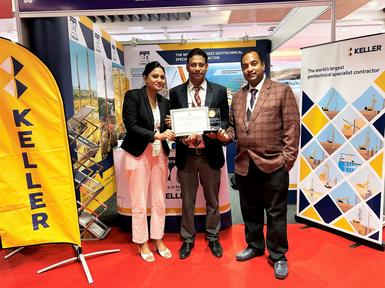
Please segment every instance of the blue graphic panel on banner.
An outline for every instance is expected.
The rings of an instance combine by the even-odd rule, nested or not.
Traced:
[[[92,96],[96,94],[96,89],[95,62],[94,51],[90,50],[76,42],[70,42],[70,47],[71,55],[74,55],[76,57],[71,57],[71,72],[74,89],[77,89],[76,93],[74,93],[74,99],[81,98],[86,98]],[[84,106],[83,102],[82,104],[77,105],[80,107]],[[88,102],[87,105],[91,105]]]
[[[345,107],[346,103],[346,102],[342,96],[336,89],[332,88],[329,89],[329,90],[321,100],[319,103],[320,106],[326,115],[331,119],[332,119]]]
[[[356,205],[360,203],[362,201],[361,200],[356,193],[349,185],[347,182],[344,182],[331,192],[330,195],[337,205],[341,210],[344,213],[348,211]]]
[[[241,55],[246,51],[255,47],[239,47],[237,48],[224,48],[208,49],[204,49],[208,56],[208,61],[210,64],[215,63],[230,63],[235,62],[239,63]],[[187,60],[187,55],[190,50],[173,50],[169,51],[156,51],[169,65],[185,65]]]
[[[82,33],[88,49],[94,50],[94,44],[93,31],[83,24],[84,23],[79,22],[80,27],[82,31]]]
[[[353,146],[362,157],[366,160],[368,160],[373,156],[380,150],[381,150],[383,146],[383,142],[381,138],[375,133],[375,130],[369,126],[366,127],[366,128],[359,132],[357,136],[352,139],[351,143]]]
[[[301,125],[301,148],[305,146],[311,139],[312,141],[313,136],[311,134],[306,128],[304,125]]]
[[[329,195],[327,195],[322,199],[314,205],[315,208],[321,217],[326,223],[330,223],[331,222],[342,214]]]
[[[330,155],[331,155],[346,141],[345,139],[339,131],[331,124],[329,124],[319,135],[317,138],[324,150]]]
[[[118,49],[116,49],[119,59],[120,62],[118,63],[122,63],[123,66],[124,64],[124,52],[122,50]]]
[[[315,170],[316,174],[321,182],[324,186],[325,188],[330,189],[331,189],[339,184],[343,178],[342,174],[340,172],[333,161],[331,159],[326,161],[326,162],[322,164]]]
[[[368,166],[364,166],[363,168],[358,169],[348,180],[359,196],[364,200],[368,199],[380,192],[383,188],[383,185],[374,171]]]
[[[313,169],[317,168],[324,160],[326,158],[326,154],[325,153],[319,144],[318,141],[313,141],[303,152],[304,157],[312,168]]]
[[[313,173],[311,173],[309,177],[306,177],[302,183],[302,190],[304,194],[310,203],[314,204],[315,203],[325,195],[328,193],[328,189],[325,184],[326,183],[319,178],[315,176],[317,175]]]
[[[358,154],[351,146],[348,142],[342,148],[338,150],[338,152],[333,155],[333,159],[336,164],[337,162],[337,165],[340,170],[340,171],[344,173],[344,175],[348,175],[353,172],[362,165],[362,159]]]
[[[377,232],[375,233],[368,238],[370,238],[375,240],[379,240],[379,232]]]
[[[109,41],[102,37],[102,41],[105,53],[106,53],[107,58],[111,60],[111,43]]]
[[[303,116],[314,104],[314,103],[307,95],[303,90],[302,95],[302,110],[301,110],[302,112],[301,116]]]
[[[380,134],[380,135],[384,137],[385,129],[385,113],[383,114],[375,121],[374,121],[373,125],[377,130]]]
[[[334,119],[334,125],[336,126],[337,130],[341,132],[346,139],[350,139],[352,137],[362,128],[367,124],[366,120],[357,110],[350,106],[348,106],[339,113]]]
[[[301,212],[310,205],[310,203],[307,199],[303,192],[303,191],[300,190],[299,199],[299,212]]]
[[[371,86],[357,99],[357,100],[353,102],[353,106],[369,121],[370,121],[379,114],[379,112],[383,109],[384,105],[384,100],[383,98],[376,89]]]
[[[376,215],[377,217],[381,219],[381,194],[378,194],[366,202],[367,204],[373,211]]]

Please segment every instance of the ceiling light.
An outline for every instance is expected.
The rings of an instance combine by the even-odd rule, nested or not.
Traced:
[[[247,33],[245,32],[244,32],[241,38],[242,41],[247,42],[249,39],[249,37]]]
[[[132,36],[131,42],[130,40],[129,45],[134,47],[137,46],[137,38],[133,37]]]
[[[184,45],[187,44],[187,40],[184,35],[184,34],[181,35],[180,44]]]

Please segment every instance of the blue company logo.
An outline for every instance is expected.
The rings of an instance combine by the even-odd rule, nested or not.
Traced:
[[[350,47],[348,50],[348,56],[351,56],[355,54],[361,54],[365,53],[381,51],[382,47],[382,45],[373,45],[371,46],[366,46],[355,48]]]

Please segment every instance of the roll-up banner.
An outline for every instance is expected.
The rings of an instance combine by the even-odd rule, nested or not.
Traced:
[[[378,247],[382,246],[384,175],[385,85],[385,34],[381,34],[332,43],[303,49],[301,78],[302,92],[302,111],[299,186],[297,197],[297,218],[319,225],[344,236],[353,238]]]
[[[86,207],[93,212],[101,207],[108,201],[112,201],[116,190],[112,154],[112,150],[117,144],[117,133],[124,133],[121,129],[121,115],[116,116],[116,107],[120,107],[126,90],[125,85],[123,50],[122,46],[113,39],[101,28],[86,17],[67,17],[70,56],[73,93],[73,104],[75,113],[85,106],[93,108],[87,119],[99,129],[92,133],[85,132],[89,140],[101,147],[92,159],[95,164],[88,168],[97,171],[93,179],[104,186],[103,191]],[[86,188],[80,187],[81,202],[88,197]],[[84,152],[84,147],[77,147],[78,159]],[[85,174],[89,174],[88,169],[84,168]]]
[[[3,138],[0,142],[0,237],[4,248],[23,246],[47,243],[69,243],[81,246],[73,177],[62,98],[54,78],[46,66],[32,53],[20,45],[0,37],[0,134]]]

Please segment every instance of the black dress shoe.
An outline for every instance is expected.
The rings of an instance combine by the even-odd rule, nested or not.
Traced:
[[[269,263],[274,266],[274,274],[277,279],[285,279],[288,275],[288,268],[287,261],[285,260],[280,260],[273,262],[272,259],[269,258]]]
[[[191,251],[194,246],[194,245],[193,241],[192,243],[187,242],[183,242],[183,243],[179,251],[179,255],[180,259],[184,259],[190,256]]]
[[[223,249],[219,241],[217,240],[212,240],[214,241],[209,241],[209,245],[211,252],[214,256],[218,258],[222,257],[223,253]]]
[[[246,261],[251,259],[255,257],[264,255],[264,251],[262,250],[258,250],[254,248],[250,247],[247,247],[247,248],[240,252],[236,255],[236,260],[241,261]]]

